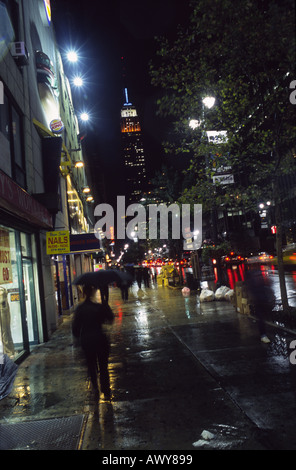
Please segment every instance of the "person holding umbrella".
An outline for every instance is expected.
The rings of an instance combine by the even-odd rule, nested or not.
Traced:
[[[108,303],[109,297],[109,289],[108,284],[107,284],[100,286],[100,292],[102,304],[104,302]]]
[[[99,366],[99,372],[100,390],[103,395],[105,400],[111,400],[111,395],[110,382],[108,368],[108,364],[110,349],[110,344],[107,336],[103,330],[103,324],[107,323],[112,324],[114,320],[114,315],[109,305],[105,302],[101,304],[96,301],[95,297],[97,292],[97,288],[90,284],[84,284],[83,289],[85,299],[75,310],[72,326],[72,332],[75,337],[80,339],[80,343],[85,355],[90,377],[94,391],[98,396],[99,392],[97,377],[98,370],[97,365]]]

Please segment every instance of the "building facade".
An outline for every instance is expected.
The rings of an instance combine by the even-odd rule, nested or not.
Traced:
[[[62,60],[56,44],[49,0],[6,0],[0,3],[0,24],[4,32],[0,48],[0,79],[2,95],[0,101],[0,323],[0,348],[17,362],[25,357],[36,344],[46,341],[57,327],[65,310],[69,310],[75,303],[77,294],[72,287],[73,276],[82,271],[91,269],[90,255],[83,251],[78,254],[70,249],[50,255],[47,244],[48,234],[63,231],[73,235],[89,232],[91,228],[83,191],[87,184],[83,168],[75,169],[75,162],[83,160],[79,138],[79,129],[72,102],[70,86],[63,72]]]

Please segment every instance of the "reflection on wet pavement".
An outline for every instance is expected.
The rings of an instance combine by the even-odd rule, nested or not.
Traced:
[[[115,313],[115,323],[108,329],[111,341],[111,352],[109,368],[113,398],[111,403],[98,401],[92,393],[83,356],[71,337],[71,317],[65,317],[64,322],[49,343],[36,348],[19,368],[13,391],[10,396],[0,402],[0,422],[24,421],[66,416],[85,415],[85,423],[79,449],[121,450],[136,449],[146,450],[159,449],[193,450],[198,449],[265,449],[257,429],[270,433],[285,424],[285,438],[291,449],[296,447],[290,432],[295,424],[295,370],[289,361],[290,335],[280,330],[270,329],[271,344],[265,346],[259,341],[257,325],[247,317],[236,313],[232,305],[226,302],[212,302],[201,305],[196,293],[184,298],[180,291],[156,286],[140,290],[134,284],[127,302],[121,302],[119,289],[111,289],[110,303]],[[215,437],[206,442],[201,436],[205,429]]]

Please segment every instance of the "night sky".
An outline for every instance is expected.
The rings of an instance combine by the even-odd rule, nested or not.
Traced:
[[[156,115],[156,100],[161,90],[152,87],[149,72],[149,63],[156,51],[155,36],[164,35],[174,36],[179,19],[186,18],[188,0],[183,1],[175,0],[139,0],[100,2],[102,1],[76,2],[68,0],[52,2],[52,17],[57,36],[59,47],[63,55],[69,45],[78,50],[81,60],[77,68],[85,77],[87,83],[82,91],[73,90],[74,105],[77,111],[84,108],[90,111],[92,121],[87,124],[87,136],[84,142],[91,165],[92,174],[104,173],[109,198],[121,194],[120,189],[124,183],[121,178],[120,141],[120,111],[124,101],[124,87],[127,86],[129,93],[129,100],[137,108],[142,128],[149,175],[153,175],[155,171],[165,159],[161,145],[167,131],[167,123]],[[67,77],[71,79],[72,69],[63,58]]]

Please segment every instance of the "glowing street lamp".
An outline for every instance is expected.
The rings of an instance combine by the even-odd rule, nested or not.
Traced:
[[[77,76],[75,78],[74,76],[73,82],[75,86],[80,87],[83,85],[83,81],[81,77]]]
[[[84,112],[80,115],[81,120],[85,122],[89,120],[89,116],[88,113]]]
[[[214,106],[215,102],[215,98],[213,97],[208,96],[206,97],[202,100],[202,101],[205,106],[210,109],[211,108]]]
[[[206,96],[202,101],[203,105],[202,114],[202,118],[204,121],[204,107],[208,108],[209,109],[213,107],[215,103],[215,98],[210,96]],[[189,127],[193,129],[194,130],[197,128],[202,126],[203,121],[195,119],[190,119],[189,122]]]
[[[69,62],[73,62],[74,63],[78,61],[78,56],[76,52],[72,50],[67,53],[67,58]]]
[[[193,130],[196,129],[196,128],[201,126],[201,122],[198,120],[194,119],[190,119],[189,124],[189,125]]]

